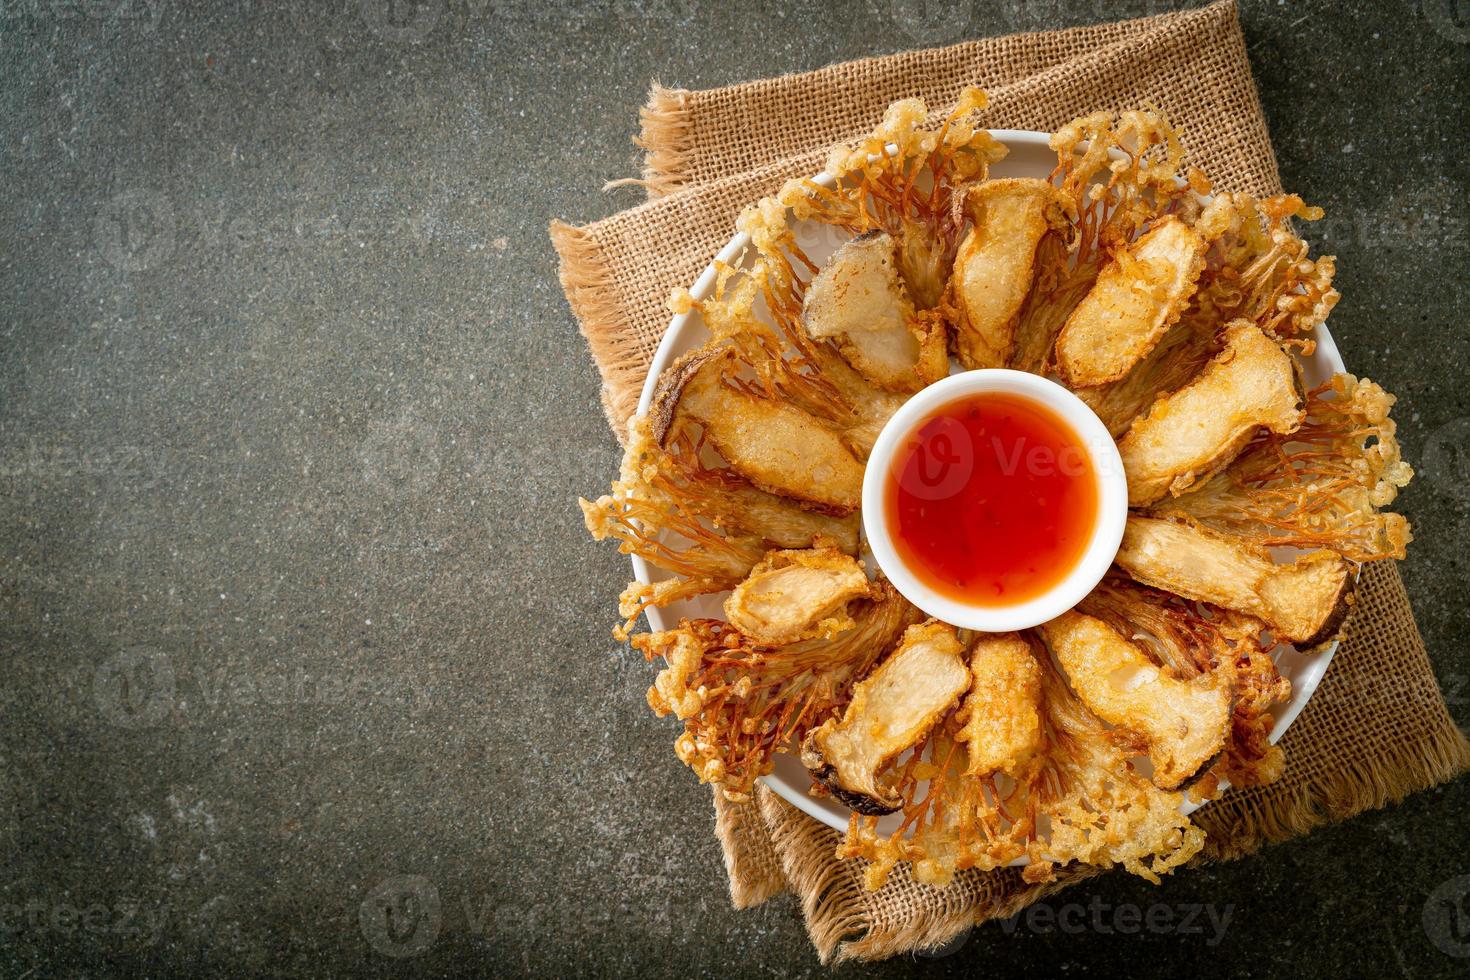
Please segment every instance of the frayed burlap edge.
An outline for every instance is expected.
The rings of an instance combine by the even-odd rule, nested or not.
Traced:
[[[787,890],[787,880],[770,834],[756,806],[752,803],[736,804],[726,800],[720,787],[713,787],[716,833],[720,843],[729,882],[732,905],[738,910],[754,907]]]
[[[643,179],[636,182],[643,186],[649,198],[666,196],[685,187],[689,155],[696,145],[694,119],[688,111],[689,90],[667,88],[656,81],[651,85],[646,104],[640,109],[640,135],[633,141],[646,152],[642,169]]]
[[[836,859],[834,853],[843,835],[810,818],[762,785],[757,789],[757,805],[784,868],[787,883],[797,897],[810,938],[823,964],[884,959],[902,953],[944,946],[978,923],[1011,917],[1033,903],[1082,880],[1101,873],[1099,869],[1079,866],[1061,870],[1054,881],[1023,886],[1017,868],[986,873],[966,872],[948,889],[935,889],[912,882],[906,865],[895,869],[893,878],[901,880],[875,893],[864,888],[862,861]],[[917,908],[909,898],[898,901],[883,896],[896,887],[924,896]]]
[[[852,872],[846,863],[836,859],[834,853],[841,836],[820,822],[801,813],[762,784],[757,789],[757,805],[782,866],[787,885],[797,896],[809,936],[824,963],[828,962],[833,949],[846,936],[860,934],[867,925]]]
[[[604,263],[601,245],[584,229],[554,220],[549,225],[549,235],[560,258],[559,279],[571,307],[575,312],[579,330],[586,341],[604,380],[601,389],[601,403],[609,424],[620,444],[624,443],[627,420],[635,413],[647,365],[625,338],[634,332],[626,316],[627,305],[620,294],[619,285]]]
[[[1204,5],[1127,20],[971,39],[943,47],[903,51],[833,64],[816,69],[702,90],[670,88],[655,81],[640,112],[640,133],[633,142],[645,150],[641,177],[612,182],[608,186],[637,185],[645,188],[651,200],[734,173],[751,171],[866,135],[891,98],[854,117],[849,109],[851,88],[891,87],[898,83],[891,73],[901,65],[938,83],[953,74],[934,62],[965,61],[974,65],[962,82],[981,85],[996,100],[1013,86],[1066,71],[1069,62],[1101,51],[1136,47],[1147,35],[1159,32],[1221,32],[1212,42],[1236,57],[1250,76],[1235,0],[1215,0]],[[789,98],[799,91],[803,100],[840,100],[820,134],[807,131],[794,142],[771,146],[766,156],[749,157],[731,151],[731,137],[751,130],[759,122],[750,113],[765,109],[761,97]],[[1254,85],[1248,92],[1256,131],[1265,140],[1267,172],[1252,186],[1231,188],[1258,192],[1276,183],[1275,162]],[[924,96],[931,105],[951,103],[959,89],[931,89],[927,81],[898,86],[904,96]],[[1023,75],[1012,71],[1017,49],[1027,49],[1031,57]],[[715,155],[730,158],[712,167],[711,146]]]
[[[1246,856],[1266,845],[1285,842],[1331,824],[1402,801],[1412,793],[1439,785],[1470,770],[1470,740],[1453,725],[1434,733],[1426,740],[1385,755],[1368,766],[1317,779],[1268,800],[1235,800],[1233,823],[1223,807],[1218,813],[1204,808],[1194,818],[1208,833],[1204,862],[1224,861]],[[1230,823],[1228,834],[1218,825]]]

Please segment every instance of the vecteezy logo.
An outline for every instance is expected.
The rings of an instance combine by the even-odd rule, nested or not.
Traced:
[[[877,15],[916,42],[926,45],[945,43],[957,43],[966,39],[971,23],[972,13],[970,5],[949,0],[868,0],[869,7]]]
[[[385,879],[369,894],[360,907],[359,920],[362,933],[374,950],[391,958],[406,958],[425,952],[436,940],[442,926],[442,907],[438,889],[428,878],[418,875],[401,875]]]
[[[922,500],[937,501],[951,499],[966,486],[975,470],[975,448],[969,431],[963,424],[947,416],[940,416],[925,423],[919,433],[919,437],[901,471],[899,481],[903,491]]]
[[[382,491],[398,496],[417,496],[432,488],[442,468],[438,433],[426,418],[410,406],[403,408],[397,415],[385,416],[373,422],[359,449],[359,459],[363,478]]]
[[[163,195],[153,191],[136,189],[117,194],[98,214],[95,225],[95,243],[105,259],[116,268],[131,272],[141,271],[161,265],[170,255],[174,246],[175,222],[172,207]]]
[[[1460,0],[1422,0],[1423,13],[1438,34],[1446,39],[1461,44],[1470,43],[1470,4]]]
[[[1427,897],[1422,914],[1422,922],[1426,935],[1439,950],[1449,956],[1457,958],[1470,957],[1470,875],[1462,875],[1442,883]]]
[[[360,0],[360,9],[364,21],[371,32],[387,42],[420,44],[438,24],[443,11],[443,0]]]
[[[1420,467],[1421,471],[1429,481],[1447,493],[1463,497],[1470,489],[1470,417],[1463,417],[1452,420],[1434,431],[1425,444]]]
[[[147,727],[163,721],[173,709],[175,692],[175,677],[170,659],[162,652],[141,646],[123,650],[98,667],[93,679],[94,698],[102,715],[113,724],[129,728]]]

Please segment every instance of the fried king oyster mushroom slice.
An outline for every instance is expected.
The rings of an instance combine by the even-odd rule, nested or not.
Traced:
[[[1316,648],[1335,637],[1351,608],[1354,583],[1352,565],[1330,550],[1309,553],[1288,564],[1277,563],[1267,551],[1247,540],[1197,526],[1159,518],[1129,516],[1116,562],[1135,580],[1176,594],[1253,615],[1267,623],[1277,636],[1305,649]]]
[[[1119,380],[1157,345],[1161,338],[1179,318],[1194,292],[1205,263],[1206,240],[1178,218],[1168,215],[1135,242],[1117,252],[1063,326],[1056,343],[1055,362],[1059,374],[1073,387],[1087,387]]]
[[[658,437],[651,415],[642,415],[632,421],[620,479],[613,495],[599,499],[595,505],[582,502],[589,528],[598,539],[607,536],[592,522],[591,509],[611,511],[613,516],[647,520],[654,538],[661,523],[687,524],[687,517],[705,518],[725,532],[760,538],[769,548],[798,549],[813,547],[823,538],[848,554],[858,554],[860,515],[836,517],[803,508],[799,502],[755,488],[731,470],[707,466],[693,444],[664,432]],[[668,451],[659,443],[669,440],[674,451]]]
[[[753,568],[749,576],[736,587],[723,605],[728,622],[751,640],[764,645],[778,646],[818,637],[830,637],[854,625],[846,610],[851,600],[872,595],[871,585],[859,561],[835,548],[772,551]]]
[[[970,685],[970,673],[963,660],[964,648],[951,625],[932,620],[907,628],[897,648],[875,670],[854,687],[852,699],[840,720],[833,718],[809,734],[802,744],[802,762],[836,799],[860,814],[878,815],[894,812],[902,805],[902,799],[877,786],[877,774],[884,764],[920,741],[951,708]]]
[[[963,207],[972,226],[961,243],[955,262],[952,281],[958,313],[955,336],[956,355],[966,369],[1006,367],[1014,348],[1017,321],[1034,277],[1037,246],[1047,232],[1067,227],[1066,199],[1049,181],[1026,178],[989,180],[968,190]]]
[[[947,341],[943,331],[916,323],[916,308],[896,262],[896,241],[885,232],[873,231],[843,244],[807,287],[803,303],[803,324],[808,335],[817,340],[831,339],[848,363],[871,383],[892,391],[912,393],[948,374]]]
[[[969,657],[971,684],[961,710],[963,727],[957,739],[966,744],[968,762],[965,775],[984,777],[998,772],[1021,780],[1032,770],[1042,747],[1041,707],[1042,697],[1042,670],[1028,643],[1016,633],[980,634],[972,645]]]
[[[1224,348],[1186,387],[1158,399],[1147,414],[1135,422],[1117,445],[1129,483],[1129,506],[1145,506],[1169,494],[1177,495],[1228,465],[1262,426],[1280,435],[1292,433],[1304,420],[1304,398],[1291,357],[1273,340],[1252,323],[1238,321],[1224,330]]]
[[[1175,517],[1254,540],[1265,547],[1288,546],[1306,550],[1330,549],[1357,563],[1404,556],[1413,536],[1406,517],[1383,510],[1411,480],[1414,469],[1403,459],[1390,410],[1396,399],[1370,380],[1340,373],[1308,394],[1305,423],[1287,438],[1261,432],[1230,465],[1182,495],[1160,501],[1150,511],[1150,516]]]
[[[1152,781],[1162,789],[1177,790],[1207,771],[1225,749],[1232,717],[1232,693],[1228,674],[1222,670],[1210,671],[1184,681],[1155,664],[1142,649],[1100,619],[1070,611],[1039,627],[1081,702],[1101,720],[1122,730],[1138,750],[1146,752],[1154,768]]]
[[[838,428],[787,402],[766,398],[727,383],[726,374],[733,360],[730,351],[718,348],[704,348],[687,355],[664,372],[655,395],[655,412],[663,429],[679,417],[699,422],[711,444],[736,472],[761,489],[800,500],[834,515],[848,515],[860,506],[864,466]]]

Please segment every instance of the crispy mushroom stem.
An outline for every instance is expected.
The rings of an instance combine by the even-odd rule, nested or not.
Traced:
[[[878,785],[877,774],[884,764],[916,744],[954,705],[970,684],[970,674],[962,659],[964,648],[951,625],[932,620],[909,628],[895,651],[871,674],[855,686],[852,700],[840,720],[832,719],[809,734],[802,746],[802,762],[836,798],[860,814],[879,815],[898,810],[903,800]]]
[[[1042,670],[1027,641],[1015,633],[977,635],[969,654],[971,685],[962,707],[963,726],[957,738],[967,746],[966,775],[979,776],[1003,773],[1019,780],[1032,768],[1043,741],[1041,724]]]
[[[1082,703],[1101,719],[1132,736],[1137,748],[1147,753],[1154,769],[1152,781],[1162,789],[1176,790],[1214,764],[1224,750],[1230,730],[1232,699],[1227,668],[1217,669],[1186,680],[1173,676],[1157,665],[1137,646],[1100,619],[1069,611],[1042,626],[1041,631]]]
[[[873,231],[843,244],[806,288],[803,309],[803,327],[813,340],[832,340],[848,363],[869,382],[886,390],[911,394],[948,373],[947,341],[944,329],[930,329],[917,319],[916,307],[897,265],[897,243],[887,232]]]
[[[1073,387],[1092,386],[1119,380],[1156,346],[1166,331],[1179,319],[1195,289],[1204,264],[1206,241],[1177,217],[1169,216],[1155,223],[1148,232],[1125,249],[1121,248],[1068,319],[1057,340],[1055,355],[1058,373]]]
[[[812,549],[771,551],[752,571],[734,590],[724,604],[727,621],[756,643],[778,646],[816,637],[830,637],[854,624],[846,609],[853,600],[870,595],[872,589],[860,562],[834,548]]]
[[[1201,527],[1164,519],[1130,515],[1115,562],[1137,581],[1184,596],[1255,616],[1267,623],[1276,635],[1306,649],[1318,647],[1335,637],[1351,609],[1355,580],[1350,563],[1331,551],[1312,552],[1289,563],[1277,563],[1268,552],[1247,540]]]
[[[853,512],[859,507],[864,466],[839,428],[788,402],[758,395],[730,381],[734,355],[727,348],[695,351],[671,367],[668,384],[661,383],[655,399],[655,428],[665,432],[680,418],[699,423],[709,442],[737,473],[762,490],[802,501],[809,506],[840,517]]]
[[[1005,367],[1014,349],[1017,322],[1034,277],[1036,250],[1044,235],[1067,226],[1064,196],[1046,180],[1017,178],[987,181],[970,189],[964,200],[965,212],[972,224],[958,251],[952,280],[959,312],[954,339],[957,356],[966,369]]]
[[[1228,465],[1263,427],[1281,435],[1294,431],[1304,419],[1303,396],[1293,360],[1255,325],[1240,320],[1224,332],[1225,347],[1188,386],[1157,401],[1146,416],[1136,421],[1117,445],[1128,478],[1130,506],[1145,506],[1169,494],[1179,494]]]

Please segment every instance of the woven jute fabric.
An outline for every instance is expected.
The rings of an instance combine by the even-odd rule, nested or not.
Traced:
[[[830,145],[867,133],[895,99],[917,96],[942,112],[965,85],[980,84],[992,97],[983,122],[990,127],[1049,131],[1085,112],[1148,107],[1162,110],[1181,131],[1190,159],[1223,189],[1272,194],[1281,186],[1232,1],[1199,9],[1115,24],[990,39],[842,64],[812,72],[697,92],[654,87],[642,115],[644,204],[583,226],[552,223],[564,290],[603,377],[603,405],[618,436],[635,410],[652,355],[669,321],[667,298],[672,288],[689,285],[730,237],[737,212],[792,177],[819,172]],[[1446,710],[1395,564],[1386,561],[1363,569],[1356,614],[1323,683],[1283,740],[1288,762],[1283,778],[1268,788],[1231,792],[1194,815],[1209,837],[1201,861],[1230,859],[1435,785],[1470,767],[1470,746]],[[879,892],[864,891],[861,863],[834,857],[840,836],[761,787],[752,802],[735,806],[715,796],[716,823],[736,907],[749,907],[788,890],[795,893],[820,958],[874,959],[942,944],[977,923],[1008,915],[1095,870],[1065,868],[1054,883],[1027,886],[1015,870],[961,873],[950,888],[939,890],[915,883],[901,866]]]

